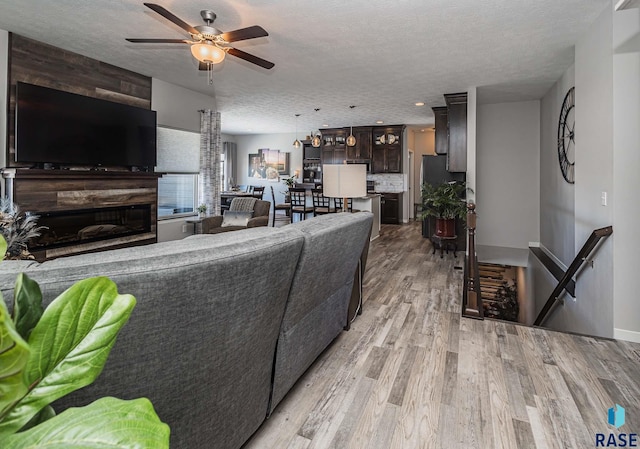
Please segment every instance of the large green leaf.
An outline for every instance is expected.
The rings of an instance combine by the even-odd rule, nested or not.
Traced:
[[[106,397],[100,399],[85,407],[69,409],[39,425],[27,431],[8,436],[3,445],[3,449],[33,449],[37,448],[58,449],[66,449],[117,448],[121,449],[138,448],[146,448],[161,449],[169,447],[169,427],[159,420],[150,401],[145,398],[127,401]]]
[[[29,342],[32,352],[25,370],[25,382],[30,386],[30,390],[0,423],[0,433],[12,433],[18,431],[42,408],[61,397],[93,382],[102,370],[119,330],[127,321],[135,304],[135,298],[130,295],[118,295],[115,283],[106,278],[98,277],[80,281],[64,292],[49,305],[29,337]]]
[[[13,404],[26,394],[28,390],[23,378],[23,371],[27,363],[29,356],[29,346],[21,337],[15,328],[3,299],[0,294],[0,422],[5,413],[10,409]]]
[[[13,319],[17,330],[23,338],[27,339],[31,332],[38,322],[43,313],[42,300],[42,294],[39,285],[25,274],[21,273],[17,276],[14,292],[14,296]]]
[[[57,415],[56,414],[55,411],[51,405],[49,405],[39,411],[23,428],[19,432],[27,430],[36,426]]]
[[[0,235],[0,260],[3,260],[6,254],[7,248],[7,244],[6,240],[3,235]]]

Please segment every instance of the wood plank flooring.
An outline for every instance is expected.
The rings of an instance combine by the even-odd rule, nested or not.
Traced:
[[[595,447],[595,433],[640,433],[640,345],[531,328],[492,320],[479,321],[459,317],[463,272],[455,269],[465,259],[432,255],[430,243],[421,236],[419,225],[413,223],[401,226],[383,226],[381,235],[371,246],[364,287],[365,299],[363,314],[357,318],[348,332],[343,332],[310,368],[246,445],[244,449],[292,449],[535,448],[542,449]],[[616,403],[626,408],[626,424],[617,430],[607,424],[607,410]]]

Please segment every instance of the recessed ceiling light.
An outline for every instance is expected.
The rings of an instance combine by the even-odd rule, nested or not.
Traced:
[[[385,123],[381,120],[378,120],[377,119],[376,124],[382,124]]]
[[[323,124],[322,127],[329,127],[329,125],[327,124]]]
[[[423,102],[417,102],[416,101],[415,106],[425,106],[425,103]]]

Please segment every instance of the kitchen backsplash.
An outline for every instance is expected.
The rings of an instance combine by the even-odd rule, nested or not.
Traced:
[[[404,174],[367,174],[367,180],[371,180],[375,181],[375,192],[404,192]]]

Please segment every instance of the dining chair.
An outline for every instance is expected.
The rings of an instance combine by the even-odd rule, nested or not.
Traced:
[[[306,189],[302,188],[290,188],[289,191],[291,201],[291,205],[292,223],[294,214],[298,214],[300,216],[300,220],[305,220],[308,213],[313,213],[313,206],[306,206]]]
[[[323,195],[322,189],[316,189],[318,188],[312,190],[313,208],[314,216],[331,213],[335,212],[335,208],[331,207],[331,198]]]
[[[345,201],[341,198],[334,198],[335,210],[335,212],[342,212],[343,210],[343,201]],[[352,199],[348,197],[347,204],[347,208],[348,212],[352,212]]]
[[[286,202],[282,203],[277,203],[275,197],[273,186],[270,186],[272,198],[272,202],[274,206],[272,222],[272,227],[275,227],[275,221],[280,220],[290,222],[291,220],[291,203]],[[277,211],[285,211],[285,214],[277,214]]]
[[[251,186],[251,190],[252,196],[258,199],[262,200],[265,186]]]

